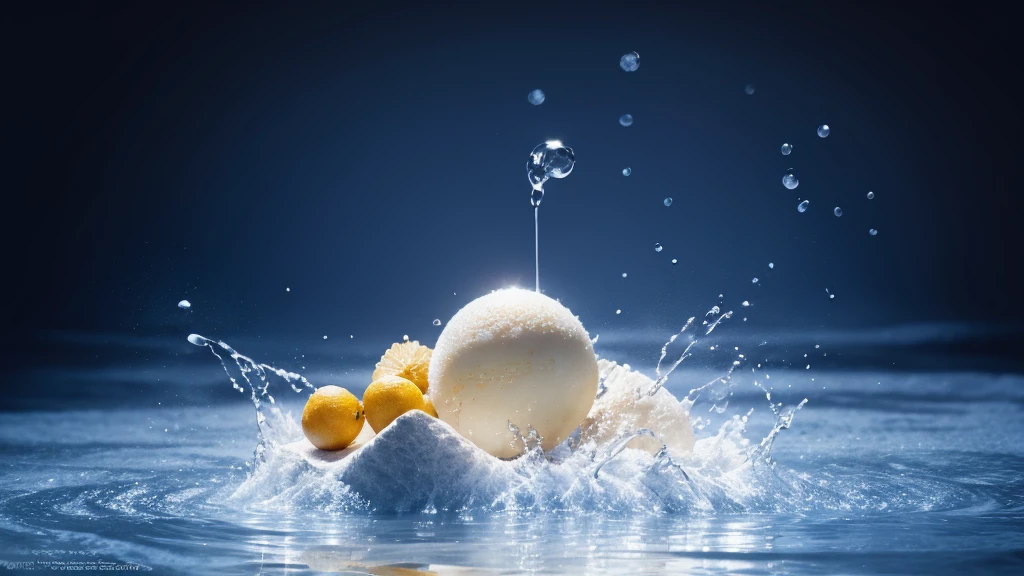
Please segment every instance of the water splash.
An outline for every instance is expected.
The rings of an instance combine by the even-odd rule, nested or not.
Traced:
[[[573,169],[575,164],[575,156],[571,148],[563,146],[562,142],[558,140],[550,140],[535,147],[530,154],[526,167],[529,181],[532,187],[530,200],[534,210],[535,236],[535,265],[536,291],[540,293],[539,282],[539,207],[544,197],[544,184],[551,178],[561,179],[567,177]]]
[[[247,383],[256,415],[258,441],[254,453],[253,460],[246,463],[252,471],[265,460],[266,451],[273,443],[265,431],[267,420],[262,410],[264,397],[273,405],[275,400],[268,390],[270,384],[268,373],[274,374],[289,384],[294,392],[301,393],[302,389],[294,384],[299,381],[308,390],[315,390],[314,386],[302,375],[257,362],[246,356],[239,353],[224,341],[215,341],[197,334],[190,334],[187,338],[188,342],[194,345],[208,348],[218,360],[232,384],[233,388],[244,394],[244,389],[232,374],[222,355],[217,352],[218,348],[227,354],[234,362],[243,380]],[[249,374],[255,375],[259,383],[253,381]]]

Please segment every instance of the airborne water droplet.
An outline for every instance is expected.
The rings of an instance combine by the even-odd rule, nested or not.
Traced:
[[[323,337],[323,340],[327,340],[328,338],[327,334],[326,336],[325,334]]]
[[[753,83],[749,83],[745,86],[744,90],[747,95],[753,95],[755,92],[756,87]]]
[[[663,202],[666,207],[672,206],[673,200],[671,197],[666,197]]]
[[[834,208],[834,213],[836,217],[841,217],[843,213],[842,209],[838,206]]]
[[[187,309],[191,308],[191,303],[187,300],[182,300],[178,303],[178,307],[181,309]]]
[[[809,200],[805,200],[799,203],[797,208],[800,213],[801,213],[805,212],[808,208],[809,204]]]
[[[674,258],[671,261],[672,264],[674,265],[678,263],[678,260]]]
[[[769,269],[773,269],[774,267],[774,263],[772,262],[771,261],[768,265]]]
[[[633,122],[633,118],[631,114],[623,114],[619,119],[619,123],[624,127],[632,126]]]
[[[755,276],[752,280],[753,285],[754,284],[757,284],[759,281],[760,280],[756,277]]]
[[[826,138],[830,133],[830,127],[826,124],[822,124],[824,125],[819,126],[817,130],[817,135],[821,138]]]
[[[624,272],[621,276],[623,277],[621,278],[627,278],[628,274]]]
[[[545,100],[545,95],[543,91],[539,89],[535,89],[528,94],[528,100],[531,104],[536,105],[542,104]]]
[[[787,156],[791,154],[793,150],[793,146],[787,143],[784,143],[781,147],[781,154]]]
[[[783,176],[782,181],[783,185],[788,189],[792,190],[798,187],[799,181],[797,177],[792,173],[792,169]]]
[[[656,243],[654,249],[655,251],[660,253],[663,249],[662,245],[660,243]]]
[[[869,191],[867,194],[867,199],[873,199],[875,195],[873,191]]]
[[[631,175],[631,168],[629,167],[627,167],[622,170],[622,172],[623,176],[627,176],[627,177]]]
[[[638,53],[634,51],[623,55],[620,59],[620,67],[627,72],[632,72],[637,70],[639,66],[639,60],[640,58]]]
[[[870,235],[873,236],[877,235],[878,231],[875,229],[870,229],[869,232]]]
[[[617,309],[616,311],[616,315],[620,315],[622,311],[620,310],[622,309]]]
[[[431,323],[435,326],[440,326],[441,324],[441,323],[440,319],[436,319]]]

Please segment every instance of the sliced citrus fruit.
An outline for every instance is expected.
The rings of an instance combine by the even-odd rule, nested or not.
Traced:
[[[428,373],[432,352],[430,348],[421,345],[416,341],[393,344],[390,349],[386,351],[377,364],[371,379],[375,381],[386,375],[397,376],[409,380],[419,388],[422,393],[426,393],[428,386]]]

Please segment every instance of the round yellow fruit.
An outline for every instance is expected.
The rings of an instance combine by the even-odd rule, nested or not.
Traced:
[[[425,406],[424,396],[420,389],[412,382],[404,378],[390,375],[385,375],[373,381],[364,392],[363,401],[366,419],[375,432],[379,433],[393,421],[406,412],[413,410],[424,410]]]
[[[424,400],[425,407],[424,405],[423,411],[436,418],[438,418],[438,415],[430,397],[425,395]]]
[[[306,437],[315,447],[324,450],[339,450],[348,446],[359,434],[364,424],[363,406],[356,397],[346,389],[336,386],[330,385],[318,388],[308,399],[302,414],[301,426]]]
[[[424,395],[428,390],[428,374],[432,351],[430,348],[421,345],[416,341],[393,344],[380,359],[372,375],[371,380],[376,381],[386,375],[397,376],[408,380],[415,384]]]

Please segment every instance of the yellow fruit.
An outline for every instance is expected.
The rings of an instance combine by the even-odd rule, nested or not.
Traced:
[[[420,345],[417,340],[393,345],[380,359],[372,376],[372,380],[375,381],[386,375],[397,376],[411,381],[425,394],[428,388],[428,373],[432,350],[425,346]]]
[[[329,385],[317,389],[308,399],[303,412],[301,424],[304,434],[313,445],[322,450],[339,450],[348,446],[360,433],[365,420],[362,405],[356,397],[345,389],[337,386]]]
[[[423,411],[427,413],[436,418],[438,418],[438,415],[432,401],[429,396],[424,396],[424,401],[425,407],[424,405]]]
[[[375,432],[379,433],[393,421],[401,415],[412,410],[425,410],[424,396],[418,387],[409,380],[396,376],[386,375],[377,379],[368,386],[363,397],[366,419]]]

